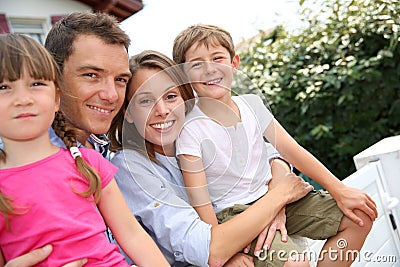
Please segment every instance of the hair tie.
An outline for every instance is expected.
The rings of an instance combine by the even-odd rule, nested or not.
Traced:
[[[82,155],[79,149],[77,148],[79,147],[74,146],[70,148],[70,152],[73,158],[76,159],[77,156],[82,157]]]

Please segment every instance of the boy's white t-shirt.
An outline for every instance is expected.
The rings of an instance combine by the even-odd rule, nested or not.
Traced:
[[[272,146],[264,141],[263,134],[268,125],[272,122],[273,118],[272,114],[257,95],[232,96],[232,98],[239,108],[242,120],[234,126],[225,127],[217,123],[208,117],[195,105],[193,109],[186,117],[185,124],[176,143],[177,155],[184,154],[200,157],[203,162],[211,200],[216,213],[235,204],[247,204],[258,199],[268,191],[268,183],[271,178],[270,164],[267,156],[273,154],[274,150]]]

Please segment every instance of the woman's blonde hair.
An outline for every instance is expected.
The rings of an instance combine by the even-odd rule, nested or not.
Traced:
[[[56,89],[60,84],[60,71],[54,59],[44,47],[32,38],[21,34],[0,34],[0,83],[4,82],[4,80],[15,81],[20,79],[25,69],[30,76],[36,79],[41,79],[54,82]],[[80,157],[76,157],[75,162],[77,168],[81,175],[88,179],[89,183],[89,189],[84,192],[76,192],[84,197],[87,197],[93,194],[96,202],[100,199],[101,181],[96,171]],[[57,116],[53,123],[53,127],[58,136],[60,136],[68,149],[73,146],[76,146],[76,136],[74,130],[67,127],[64,122],[65,121],[61,112],[57,112]],[[0,189],[0,212],[5,216],[7,228],[9,228],[9,223],[8,218],[10,214],[19,214],[12,203],[13,197],[4,195]],[[6,162],[6,154],[4,150],[0,149],[0,161]]]
[[[181,95],[185,103],[186,112],[189,112],[193,108],[194,102],[194,95],[193,90],[189,82],[185,78],[185,76],[177,64],[167,56],[159,52],[151,50],[146,50],[136,55],[131,57],[129,61],[130,70],[132,74],[132,78],[128,83],[123,106],[117,115],[114,119],[108,132],[111,143],[110,149],[113,151],[121,150],[123,147],[133,149],[143,154],[148,156],[150,160],[156,162],[154,147],[154,145],[142,137],[133,123],[129,123],[123,118],[128,107],[130,99],[128,99],[131,82],[139,70],[144,69],[156,69],[164,71],[178,86]]]

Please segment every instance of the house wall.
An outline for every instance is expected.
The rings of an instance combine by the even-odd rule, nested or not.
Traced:
[[[13,0],[0,0],[0,13],[5,13],[9,17],[41,18],[46,18],[50,15],[62,15],[70,13],[75,11],[79,11],[92,10],[89,6],[74,0]]]

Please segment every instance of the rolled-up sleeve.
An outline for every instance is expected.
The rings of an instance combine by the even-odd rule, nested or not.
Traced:
[[[195,210],[185,201],[177,195],[171,182],[172,179],[168,179],[168,172],[163,173],[163,169],[158,166],[142,155],[134,151],[126,150],[118,153],[111,161],[119,168],[115,178],[128,205],[138,220],[155,241],[167,259],[172,265],[180,266],[179,262],[186,262],[198,266],[208,266],[209,248],[211,237],[211,226],[201,221]]]

